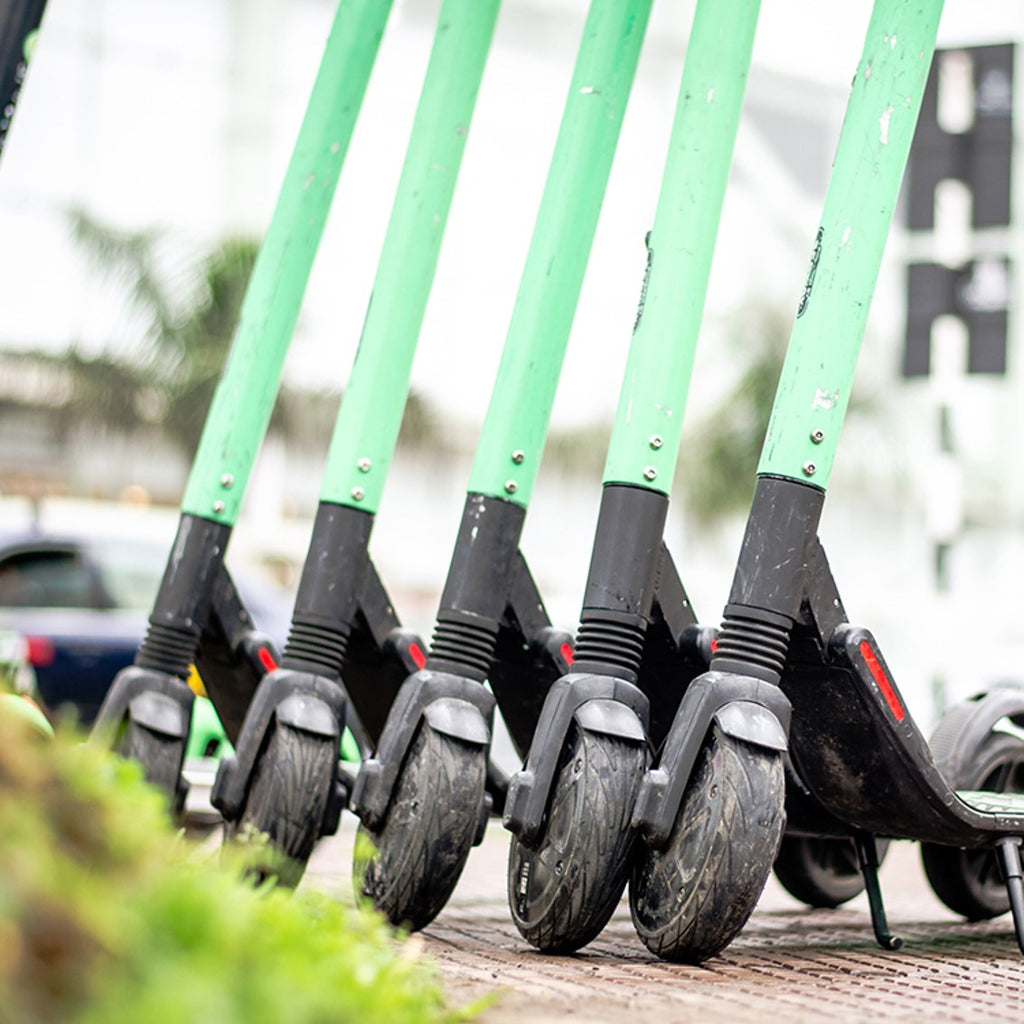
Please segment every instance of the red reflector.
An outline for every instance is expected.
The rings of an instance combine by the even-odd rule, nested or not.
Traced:
[[[25,637],[27,659],[33,667],[46,667],[52,665],[55,660],[56,654],[53,643],[47,637],[33,636]]]
[[[267,673],[273,671],[277,668],[277,664],[269,649],[261,646],[258,650],[258,658],[262,666]]]
[[[414,642],[409,644],[409,654],[418,670],[422,670],[425,666],[426,656],[421,646]]]
[[[905,716],[904,710],[890,681],[884,671],[869,642],[865,640],[860,643],[859,650],[873,678],[897,721],[902,721]]]
[[[568,665],[572,665],[574,661],[574,653],[572,645],[566,641],[560,648],[560,652],[563,658]]]
[[[718,652],[719,647],[718,643],[717,638],[713,638],[710,642],[710,648],[713,654]]]

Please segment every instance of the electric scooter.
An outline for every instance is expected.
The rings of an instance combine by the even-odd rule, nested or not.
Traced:
[[[18,0],[7,5],[4,15],[0,20],[0,105],[0,153],[2,153],[17,104],[47,0]]]
[[[187,791],[181,772],[191,722],[193,694],[186,681],[195,662],[229,738],[234,743],[259,679],[276,665],[277,653],[268,637],[255,628],[225,565],[225,552],[255,459],[268,425],[285,358],[309,274],[390,9],[390,0],[340,0],[277,203],[250,279],[230,355],[210,409],[188,481],[177,532],[143,640],[133,665],[117,675],[94,724],[93,738],[142,763],[147,779],[165,792],[176,813],[182,809]]]
[[[1024,902],[1020,850],[1024,827],[1024,795],[995,791],[1010,782],[1024,751],[1019,739],[1005,745],[998,723],[1022,719],[1021,692],[1005,688],[954,709],[936,734],[936,757],[914,723],[871,632],[848,621],[817,530],[867,314],[931,62],[942,1],[876,0],[834,161],[833,171],[762,454],[750,515],[710,669],[687,688],[658,760],[643,778],[632,821],[644,838],[629,885],[633,922],[647,948],[667,959],[700,963],[723,948],[745,923],[754,900],[735,910],[737,893],[760,893],[778,847],[783,816],[783,756],[787,749],[800,778],[821,809],[816,822],[813,807],[798,824],[804,832],[831,837],[829,823],[840,822],[856,842],[878,944],[893,950],[901,942],[889,932],[878,882],[874,837],[914,838],[925,844],[925,864],[937,893],[970,917],[997,913],[988,866],[998,857],[1006,882],[1000,905],[1012,908],[1018,942],[1024,950]],[[737,734],[732,724],[740,708],[761,720],[760,733]]]
[[[508,899],[515,925],[530,943],[545,952],[568,953],[594,940],[609,920],[625,887],[634,853],[633,806],[653,747],[662,743],[684,687],[708,665],[715,632],[698,624],[663,537],[687,394],[760,5],[758,0],[699,0],[694,16],[660,193],[648,245],[647,269],[604,472],[603,490],[572,666],[551,688],[543,707],[524,768],[511,779],[503,821],[513,834],[508,863]],[[764,714],[743,708],[734,717],[731,730],[746,737],[762,729]],[[750,895],[736,892],[740,905]]]
[[[235,744],[236,756],[222,759],[210,798],[235,835],[253,830],[270,836],[270,861],[262,864],[258,847],[248,867],[252,876],[275,875],[281,884],[297,884],[317,840],[336,831],[351,781],[337,774],[339,737],[345,725],[349,697],[371,741],[379,738],[386,714],[403,679],[425,663],[424,644],[410,631],[402,630],[368,552],[370,535],[401,423],[412,362],[499,7],[499,0],[445,0],[385,238],[355,362],[340,406],[326,464],[314,526],[280,666],[261,679]]]
[[[544,694],[571,659],[571,635],[553,628],[518,544],[537,472],[556,386],[649,13],[650,0],[592,0],[498,372],[472,468],[464,509],[427,659],[401,686],[374,753],[360,767],[350,804],[362,821],[354,856],[355,887],[393,922],[415,930],[426,926],[446,904],[473,844],[480,841],[493,803],[499,811],[503,793],[497,786],[487,793],[488,760],[495,704],[499,705],[520,756],[528,749]]]

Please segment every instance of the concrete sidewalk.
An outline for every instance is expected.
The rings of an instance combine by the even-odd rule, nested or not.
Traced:
[[[493,821],[482,845],[474,850],[451,902],[422,936],[425,952],[433,958],[454,1004],[466,1003],[488,992],[499,992],[498,1001],[479,1018],[485,1024],[545,1024],[566,1019],[604,1024],[699,1021],[747,1022],[860,1021],[867,1020],[1024,1022],[1024,956],[1018,951],[1009,915],[992,922],[969,924],[954,916],[933,896],[921,870],[916,843],[893,843],[880,874],[891,930],[906,941],[900,952],[884,952],[875,943],[864,895],[839,910],[810,910],[793,900],[772,878],[750,922],[725,953],[699,968],[666,964],[649,954],[634,933],[625,900],[600,938],[574,956],[554,957],[539,954],[522,939],[511,920],[506,903],[505,874],[509,835]],[[317,848],[305,883],[351,900],[351,851],[356,823],[347,814],[341,832]]]

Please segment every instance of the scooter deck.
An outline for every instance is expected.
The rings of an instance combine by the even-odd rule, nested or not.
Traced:
[[[927,742],[913,720],[870,631],[847,622],[820,543],[816,543],[814,584],[803,605],[808,618],[795,627],[780,686],[792,703],[791,756],[799,774],[823,808],[855,828],[879,834],[959,847],[985,847],[1001,836],[1024,836],[1024,797],[993,793],[960,795],[952,789],[936,765]]]
[[[987,814],[1019,817],[1024,817],[1024,794],[1014,793],[995,793],[988,791],[956,790],[956,796],[961,802],[976,810]]]

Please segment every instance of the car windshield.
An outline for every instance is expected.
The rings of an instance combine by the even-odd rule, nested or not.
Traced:
[[[166,547],[158,544],[136,541],[116,540],[93,541],[96,558],[103,586],[116,608],[147,610],[151,608],[159,586],[167,555]]]
[[[85,550],[77,545],[66,547],[60,545],[26,549],[12,554],[0,563],[0,607],[23,608],[108,609],[148,610],[151,606],[159,585],[166,554],[162,546],[140,541],[104,539],[91,542]]]
[[[46,607],[87,608],[96,606],[98,596],[95,578],[76,551],[62,550],[42,550],[19,553],[5,560],[0,567],[0,606],[13,607]]]

